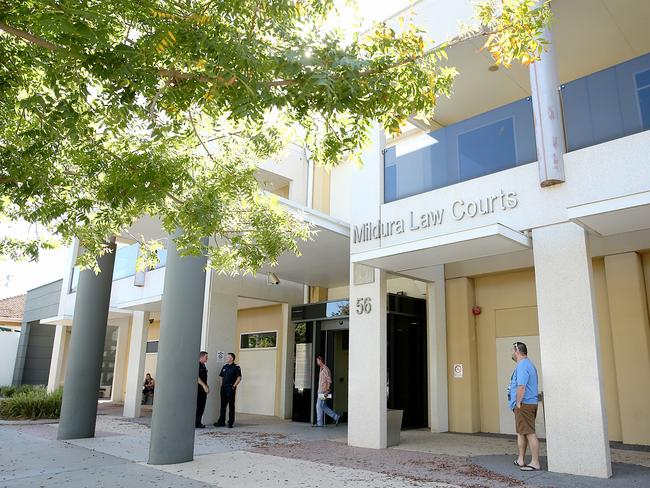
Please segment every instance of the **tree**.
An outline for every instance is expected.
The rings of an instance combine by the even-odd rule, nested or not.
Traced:
[[[179,227],[185,231],[176,243],[183,254],[208,253],[209,266],[219,270],[252,272],[287,251],[298,252],[297,240],[310,238],[310,228],[261,192],[254,175],[257,162],[276,156],[291,138],[303,141],[318,164],[330,166],[357,156],[373,120],[395,133],[410,115],[432,113],[439,96],[449,96],[456,70],[442,63],[449,42],[437,45],[411,23],[399,31],[379,23],[366,34],[346,41],[340,31],[324,31],[324,24],[333,7],[333,0],[109,0],[0,0],[0,215],[41,225],[66,243],[76,236],[86,251],[79,264],[92,267],[95,258],[106,251],[106,238],[124,232],[142,215],[158,216],[168,233]],[[543,48],[542,32],[550,17],[548,5],[524,0],[502,0],[500,4],[481,3],[476,11],[484,28],[469,34],[487,36],[486,46],[498,62],[535,61]],[[0,253],[14,257],[36,257],[45,240],[0,239]],[[141,242],[146,252],[140,266],[150,264],[160,243]],[[213,236],[213,245],[205,249],[201,237]]]

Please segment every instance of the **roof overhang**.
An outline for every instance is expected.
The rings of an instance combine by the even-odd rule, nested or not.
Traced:
[[[282,279],[312,286],[333,287],[343,286],[349,284],[350,226],[346,223],[321,212],[298,205],[288,200],[279,198],[284,206],[314,227],[317,233],[312,240],[298,243],[301,255],[297,256],[291,253],[286,253],[279,258],[276,266],[264,266],[261,272],[272,272]]]
[[[566,210],[570,219],[590,231],[602,236],[632,232],[646,229],[650,229],[650,191],[638,193],[624,196],[570,207]]]
[[[494,224],[486,226],[453,233],[357,254],[352,256],[352,261],[380,268],[397,273],[424,279],[428,278],[424,270],[439,265],[525,250],[531,248],[531,239],[522,233],[509,228],[501,224]]]

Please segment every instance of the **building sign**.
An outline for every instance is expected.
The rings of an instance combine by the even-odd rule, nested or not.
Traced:
[[[502,190],[498,193],[471,200],[456,200],[446,207],[441,207],[418,213],[411,211],[405,217],[388,221],[367,222],[359,225],[354,225],[353,234],[353,244],[360,243],[408,232],[413,232],[438,226],[449,220],[460,221],[473,218],[479,215],[485,215],[509,210],[515,208],[519,204],[517,192],[506,192]]]

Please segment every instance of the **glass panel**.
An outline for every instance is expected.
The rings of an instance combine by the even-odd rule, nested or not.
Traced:
[[[349,316],[349,300],[341,300],[343,301],[331,302],[326,303],[326,317],[345,317]]]
[[[258,333],[241,334],[241,349],[262,348],[271,348],[276,347],[277,332],[262,332]]]
[[[158,351],[159,341],[148,341],[146,344],[146,353],[157,353]]]
[[[650,128],[650,102],[647,90],[650,85],[650,53],[565,84],[561,86],[561,94],[567,146],[568,152],[605,142],[636,133]]]
[[[650,86],[649,86],[638,91],[639,104],[641,115],[641,120],[643,129],[646,130],[650,128]]]
[[[138,254],[139,244],[135,243],[130,245],[119,247],[116,252],[113,276],[113,280],[118,280],[135,274],[135,267]]]
[[[158,254],[159,261],[155,268],[156,269],[166,266],[167,250],[165,249],[161,249],[157,251],[157,256]]]
[[[135,244],[119,247],[116,252],[116,257],[114,267],[113,281],[135,275],[135,267],[138,254],[139,244]],[[76,292],[78,285],[80,268],[76,265],[73,269],[72,278],[70,288],[70,292]],[[167,249],[159,249],[157,253],[159,261],[155,268],[156,269],[166,266]]]
[[[384,201],[387,202],[394,201],[397,197],[397,166],[393,164],[385,167],[385,171],[384,180],[385,178]]]
[[[460,135],[458,139],[458,145],[460,172],[460,181],[471,179],[503,170],[516,165],[516,156],[513,120],[509,118],[474,130]]]
[[[75,292],[78,286],[78,285],[80,269],[78,265],[73,268],[72,280],[71,281],[70,292]]]
[[[635,76],[637,88],[641,88],[643,87],[650,86],[650,69],[648,69],[648,70],[637,73]]]
[[[387,148],[384,154],[385,174],[385,183],[384,194],[386,203],[392,201],[457,183],[535,161],[537,157],[531,99],[526,98],[459,122],[429,133],[430,145],[405,154],[399,154],[397,147]]]

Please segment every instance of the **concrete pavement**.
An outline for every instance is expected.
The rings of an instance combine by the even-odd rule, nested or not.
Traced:
[[[509,438],[454,434],[435,434],[425,431],[407,431],[402,433],[402,442],[397,448],[374,450],[348,447],[345,442],[347,436],[345,425],[316,429],[303,424],[266,417],[239,415],[235,430],[209,428],[196,431],[194,462],[156,467],[147,465],[150,432],[147,417],[134,421],[106,414],[97,416],[96,438],[65,441],[56,440],[56,424],[0,425],[0,487],[126,487],[201,487],[214,486],[227,488],[336,486],[359,488],[371,486],[380,488],[407,487],[425,488],[444,487],[473,487],[500,488],[520,486],[543,487],[650,487],[650,452],[613,449],[614,478],[605,480],[548,473],[521,473],[512,464],[516,444]],[[103,408],[103,413],[117,413]]]

